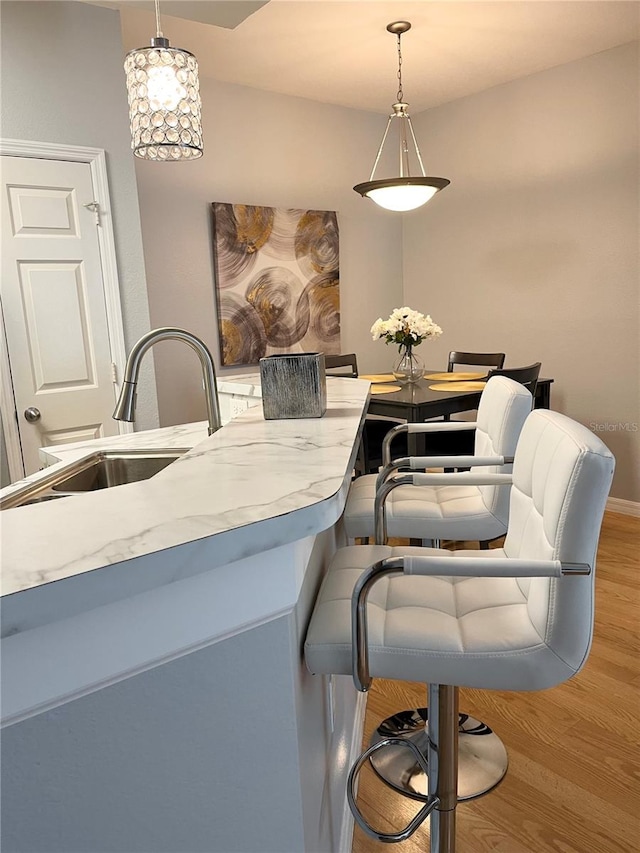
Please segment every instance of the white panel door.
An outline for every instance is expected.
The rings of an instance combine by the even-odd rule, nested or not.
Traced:
[[[2,274],[0,290],[21,444],[26,475],[41,468],[38,447],[89,439],[118,433],[116,422],[112,420],[115,396],[95,211],[85,208],[94,198],[89,164],[3,155],[2,160]]]

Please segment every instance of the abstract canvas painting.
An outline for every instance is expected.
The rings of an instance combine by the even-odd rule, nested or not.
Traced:
[[[339,273],[339,245],[336,212],[278,208],[212,202],[214,234],[214,265],[221,357],[222,366],[256,364],[261,357],[280,353],[311,352],[340,353]]]

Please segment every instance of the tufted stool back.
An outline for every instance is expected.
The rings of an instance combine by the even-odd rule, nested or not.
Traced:
[[[545,410],[536,410],[529,416],[521,433],[514,465],[510,502],[510,521],[503,552],[508,559],[548,559],[588,564],[594,568],[600,528],[614,465],[613,456],[600,440],[584,427],[559,413]],[[592,635],[594,570],[590,576],[567,578],[522,578],[517,581],[526,599],[530,619],[547,645],[575,671],[580,669],[589,650]]]
[[[480,400],[477,416],[474,450],[474,456],[514,456],[521,429],[532,407],[533,399],[528,390],[519,383],[505,377],[493,377],[487,383]],[[492,485],[479,486],[485,507],[506,526],[509,515],[509,487]],[[478,467],[471,468],[473,472],[509,473],[512,466],[506,466]]]

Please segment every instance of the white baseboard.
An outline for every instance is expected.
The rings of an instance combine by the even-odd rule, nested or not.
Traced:
[[[358,693],[354,718],[353,730],[351,736],[351,744],[350,753],[347,760],[347,767],[351,768],[360,755],[363,733],[368,693]],[[340,834],[338,853],[351,853],[353,838],[354,820],[345,795]]]
[[[611,512],[636,517],[640,517],[640,503],[638,502],[615,498],[608,498],[606,506],[606,510]]]

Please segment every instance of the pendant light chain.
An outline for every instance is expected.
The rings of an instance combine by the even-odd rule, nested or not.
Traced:
[[[399,32],[397,35],[398,67],[397,76],[399,86],[397,94],[397,99],[398,103],[403,103],[402,69],[401,37],[401,35]]]

